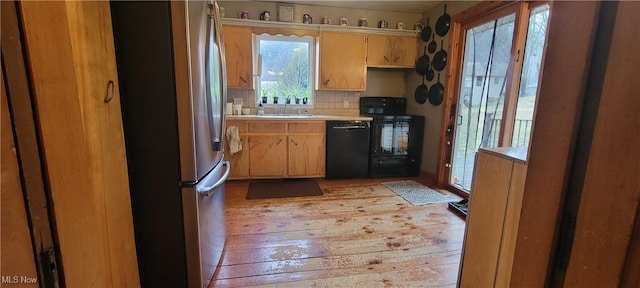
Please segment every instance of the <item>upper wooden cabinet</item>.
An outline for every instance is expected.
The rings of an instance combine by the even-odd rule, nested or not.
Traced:
[[[243,26],[235,26],[223,25],[223,32],[226,61],[227,75],[227,82],[228,88],[237,88],[252,89],[254,88],[253,73],[253,54],[252,31],[251,27]]]
[[[367,67],[392,68],[414,68],[417,55],[417,37],[415,32],[400,30],[388,31],[372,28],[348,31],[351,27],[337,27],[329,25],[319,25],[307,24],[303,26],[286,23],[267,21],[252,21],[232,19],[224,19],[223,29],[226,57],[227,76],[228,88],[235,88],[254,89],[253,54],[253,34],[309,35],[317,38],[316,52],[316,90],[366,91]]]
[[[417,38],[413,36],[376,35],[368,35],[367,52],[367,66],[370,67],[393,68],[414,68],[417,55]]]
[[[366,78],[367,72],[366,61],[367,45],[366,40],[367,36],[363,34],[336,32],[321,32],[319,39],[319,68],[317,88],[321,90],[365,91],[366,87]]]

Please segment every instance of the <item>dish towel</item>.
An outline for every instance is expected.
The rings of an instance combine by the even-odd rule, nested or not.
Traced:
[[[229,143],[230,151],[231,155],[232,155],[241,151],[242,149],[242,145],[237,126],[228,126],[226,130],[226,136]]]

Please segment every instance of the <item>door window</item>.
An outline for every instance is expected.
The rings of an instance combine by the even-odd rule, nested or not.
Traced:
[[[521,74],[514,125],[511,143],[511,147],[528,146],[530,139],[532,127],[536,96],[538,91],[539,78],[541,73],[542,57],[546,35],[546,29],[548,21],[549,9],[549,5],[543,5],[532,10],[529,20],[524,56],[524,60]]]

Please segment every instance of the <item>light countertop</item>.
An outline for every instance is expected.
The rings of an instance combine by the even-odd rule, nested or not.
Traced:
[[[313,121],[313,120],[318,121],[370,121],[374,118],[370,117],[358,116],[345,116],[323,115],[300,115],[296,114],[286,115],[264,114],[266,115],[226,115],[228,120],[249,120],[288,121],[304,120]]]
[[[491,148],[478,148],[490,154],[509,159],[526,164],[527,162],[528,147],[495,147]]]

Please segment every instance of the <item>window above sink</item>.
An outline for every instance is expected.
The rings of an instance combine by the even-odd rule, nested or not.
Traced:
[[[306,105],[309,109],[313,107],[314,52],[314,38],[310,36],[301,36],[293,35],[289,36],[263,34],[253,36],[256,54],[254,57],[258,76],[256,80],[256,105],[261,102],[264,107],[276,107],[288,105]]]

